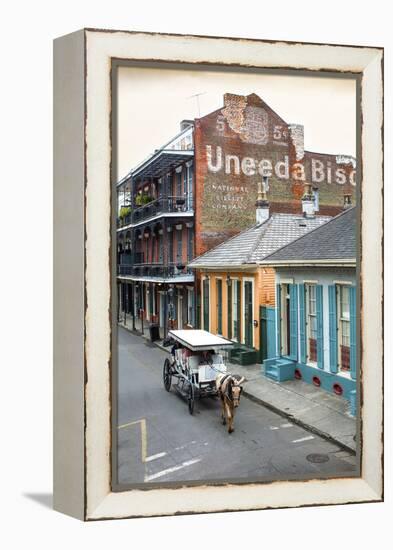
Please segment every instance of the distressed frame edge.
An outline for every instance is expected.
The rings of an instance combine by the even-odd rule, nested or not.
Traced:
[[[54,226],[53,231],[54,280],[53,293],[53,338],[54,342],[53,351],[53,509],[82,520],[86,518],[85,455],[84,367],[85,263],[84,254],[85,134],[85,32],[80,30],[53,40],[53,180],[54,184],[53,203]]]
[[[360,478],[354,482],[359,482],[363,489],[369,489],[367,498],[369,502],[382,500],[383,496],[383,474],[382,463],[381,468],[377,468],[377,473],[372,483],[373,487],[366,482],[365,479]],[[112,493],[109,491],[104,498],[100,501],[99,505],[88,511],[86,511],[86,519],[95,519],[111,517],[131,517],[130,515],[106,515],[107,511],[106,503],[110,504],[111,497],[120,493]],[[378,220],[382,218],[382,200],[381,203],[376,205],[378,217]],[[383,95],[382,82],[382,71],[377,76],[378,84],[381,84],[381,89],[382,97],[379,96],[382,102]],[[379,57],[383,63],[383,52],[379,49],[375,49],[375,59]],[[182,513],[192,513],[192,510],[180,510],[176,511],[168,511],[167,514]],[[152,514],[143,513],[134,515],[132,517],[138,517],[146,515],[166,515],[166,511],[159,514],[152,513]],[[262,505],[256,508],[252,507],[246,509],[258,509],[274,507],[286,507],[279,505],[276,506]],[[380,186],[379,188],[382,193],[383,185],[383,174],[380,178],[376,177],[380,182]],[[377,173],[381,172],[381,164],[375,164],[374,167]],[[383,145],[381,140],[377,149],[381,151],[381,159],[383,154]],[[381,393],[382,385],[376,389],[382,405]],[[320,502],[313,502],[314,505],[321,504],[327,504],[325,499]],[[380,452],[378,456],[383,456],[382,443],[382,439],[381,441]],[[209,512],[220,511],[224,511],[222,508],[209,510]],[[158,493],[163,491],[163,489],[158,489],[150,492]],[[382,108],[379,111],[382,125],[383,124],[382,115]],[[363,502],[364,500],[357,498],[355,498],[354,502]],[[338,500],[333,502],[329,502],[329,504],[339,504]],[[381,294],[377,294],[382,298],[382,287],[377,288],[381,290]],[[137,491],[128,491],[126,492],[136,494]],[[380,429],[382,434],[383,429],[383,425]],[[365,74],[367,66],[363,69]],[[194,509],[194,513],[201,513],[202,511],[196,512]],[[370,128],[369,128],[366,132],[366,137]],[[381,267],[379,262],[377,269]],[[380,315],[377,319],[383,319]],[[382,345],[382,339],[378,342]],[[382,371],[381,373],[381,384],[382,382]],[[345,46],[343,47],[349,49],[350,47]],[[319,49],[321,47],[317,46],[315,47]],[[379,312],[381,313],[381,308],[379,308]],[[299,482],[303,484],[308,482]],[[303,504],[307,506],[312,504]],[[210,491],[213,488],[209,487]],[[293,504],[288,505],[293,507]],[[371,48],[365,47],[369,50]],[[195,488],[190,490],[195,490]]]

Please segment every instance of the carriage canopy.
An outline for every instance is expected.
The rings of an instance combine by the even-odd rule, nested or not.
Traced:
[[[229,349],[233,346],[233,342],[204,330],[193,330],[173,330],[169,331],[168,335],[185,347],[193,351],[205,351],[213,349]]]

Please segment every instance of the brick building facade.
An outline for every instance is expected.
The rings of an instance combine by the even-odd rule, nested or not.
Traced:
[[[330,155],[304,151],[304,126],[286,122],[255,94],[244,96],[224,94],[224,107],[195,121],[194,141],[195,145],[196,191],[196,254],[199,255],[254,223],[257,192],[257,184],[265,175],[269,180],[268,194],[272,212],[300,213],[299,206],[306,181],[319,188],[319,213],[323,215],[335,215],[342,211],[342,195],[353,193],[356,175],[356,162],[354,158],[346,155]]]
[[[343,194],[353,192],[356,175],[356,162],[353,157],[304,151],[304,131],[301,125],[287,123],[255,94],[244,96],[224,94],[224,107],[194,121],[182,121],[180,133],[133,170],[117,184],[119,210],[118,229],[118,278],[119,318],[131,318],[134,326],[143,320],[158,323],[163,334],[171,327],[180,328],[200,325],[201,302],[197,291],[200,287],[193,271],[186,268],[192,259],[254,224],[258,182],[265,176],[269,182],[268,194],[271,212],[299,214],[305,181],[319,188],[319,214],[334,215],[342,210]]]

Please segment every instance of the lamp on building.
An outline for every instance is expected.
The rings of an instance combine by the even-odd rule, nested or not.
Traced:
[[[227,286],[231,286],[232,282],[231,278],[229,274],[227,274],[226,279]]]

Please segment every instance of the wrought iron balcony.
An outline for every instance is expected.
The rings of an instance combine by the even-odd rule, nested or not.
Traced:
[[[165,265],[161,263],[151,263],[149,264],[138,264],[140,265],[122,264],[118,264],[118,275],[139,278],[144,278],[171,279],[187,275],[192,275],[193,271],[185,266],[175,263],[169,265]]]
[[[179,213],[179,215],[186,212],[192,212],[193,207],[191,195],[187,195],[183,196],[171,196],[159,198],[135,209],[124,217],[117,220],[117,227],[123,227],[132,224],[136,224],[162,214],[171,213]]]

